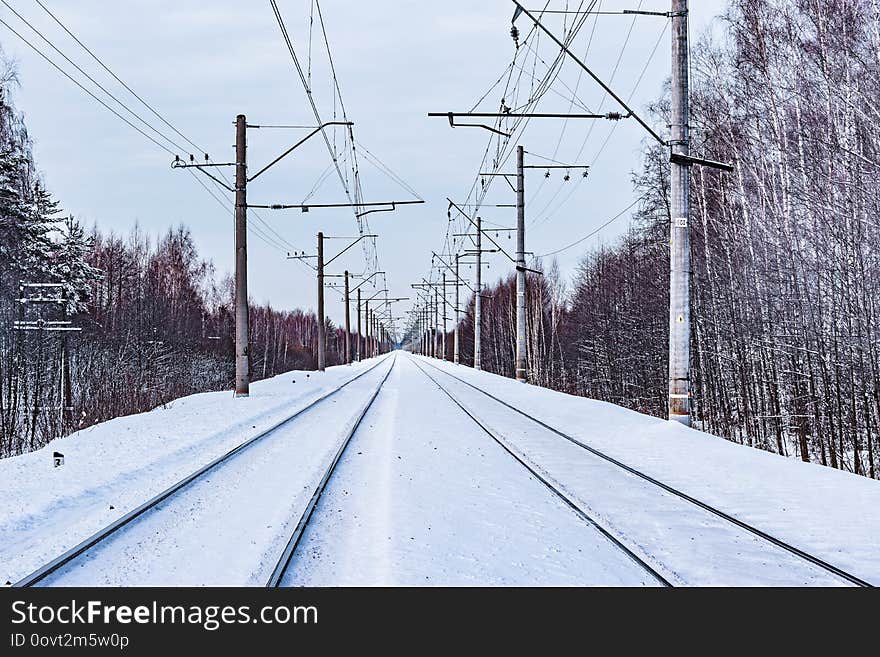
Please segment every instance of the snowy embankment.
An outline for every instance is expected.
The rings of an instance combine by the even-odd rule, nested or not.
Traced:
[[[747,447],[701,432],[604,402],[572,396],[449,363],[426,360],[614,458],[723,511],[880,586],[880,481]]]
[[[330,481],[285,584],[653,584],[641,569],[524,469],[425,375],[429,370],[476,416],[584,510],[676,584],[841,584],[795,557],[615,467],[428,366],[441,368],[635,469],[875,584],[880,584],[880,485],[876,481],[746,447],[609,404],[563,394],[451,364],[398,354],[387,380]],[[194,395],[148,413],[109,421],[54,442],[38,452],[0,461],[0,582],[14,582],[191,473],[379,362],[374,360],[321,373],[293,372],[251,385],[251,398],[235,400],[229,392]],[[88,584],[260,584],[273,565],[350,422],[388,369],[384,365],[184,491],[61,575],[65,581]],[[65,465],[53,468],[52,452],[64,452]]]
[[[38,451],[0,461],[0,583],[13,582],[73,546],[122,515],[255,434],[268,429],[318,397],[376,363],[376,358],[350,366],[330,367],[324,373],[295,371],[251,384],[251,398],[235,399],[231,392],[205,393],[184,397],[154,411],[110,420],[54,441]],[[55,450],[64,454],[64,465],[55,469],[52,456]]]

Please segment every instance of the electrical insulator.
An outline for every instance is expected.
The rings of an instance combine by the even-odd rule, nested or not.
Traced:
[[[517,48],[519,47],[519,31],[517,27],[513,25],[510,30],[510,34]]]
[[[545,178],[549,179],[551,174],[550,173],[549,168],[545,173]]]

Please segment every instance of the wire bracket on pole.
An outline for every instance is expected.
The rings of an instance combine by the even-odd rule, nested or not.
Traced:
[[[541,271],[518,265],[514,268],[518,271],[533,273],[542,276],[545,274]]]
[[[339,203],[317,204],[248,204],[248,208],[279,210],[294,209],[300,209],[303,213],[308,212],[312,209],[343,208],[356,207],[354,208],[364,207],[385,206],[392,205],[396,207],[398,205],[421,204],[426,202],[420,199],[418,200],[413,200],[382,202]]]
[[[670,158],[670,162],[676,164],[687,166],[703,166],[720,170],[727,172],[734,172],[734,165],[731,164],[694,157],[672,152]]]
[[[447,117],[450,127],[477,127],[508,138],[512,135],[502,131],[494,127],[485,124],[477,123],[455,123],[455,116],[468,116],[468,114],[455,113],[451,112],[444,113],[429,113],[428,117],[439,116]]]

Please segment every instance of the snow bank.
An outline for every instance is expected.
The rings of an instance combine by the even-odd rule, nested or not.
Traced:
[[[614,458],[861,577],[880,586],[880,481],[743,446],[703,432],[603,402],[560,393],[455,364],[426,360]]]
[[[375,358],[355,365],[328,368],[325,373],[294,371],[251,384],[251,397],[237,400],[230,392],[213,392],[187,396],[150,412],[113,419],[54,441],[32,453],[0,460],[0,493],[4,502],[0,508],[0,582],[13,582],[73,546],[122,515],[260,431],[265,430],[329,390],[376,363]],[[65,454],[65,464],[55,469],[52,457],[54,450]]]

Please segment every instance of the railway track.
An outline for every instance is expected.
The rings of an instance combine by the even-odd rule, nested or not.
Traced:
[[[354,432],[393,368],[396,356],[390,356],[383,359],[317,398],[267,429],[250,438],[172,485],[95,533],[78,544],[13,584],[14,587],[29,587],[34,586],[82,557],[109,539],[131,527],[134,522],[152,511],[157,511],[160,504],[174,497],[208,475],[216,472],[236,456],[287,426],[296,419],[318,407],[335,396],[350,385],[366,376],[391,360],[391,365],[371,396],[366,407],[359,412],[352,431],[346,438],[319,486],[321,491]],[[304,517],[311,514],[317,499],[314,495],[305,512]],[[301,533],[299,525],[296,530]]]
[[[510,446],[506,440],[493,430],[466,407],[447,389],[433,377],[416,361],[416,366],[467,416],[485,433],[526,469],[551,492],[567,505],[578,516],[597,530],[616,547],[623,552],[653,579],[663,586],[668,587],[673,586],[670,581],[638,555],[595,519],[572,498],[524,459]]]
[[[323,494],[339,462],[358,430],[364,418],[372,406],[395,365],[396,355],[392,359],[392,364],[366,403],[361,407],[355,421],[341,443],[331,462],[323,474],[298,522],[296,527],[265,585],[270,588],[280,587],[293,559],[305,531],[314,514],[315,509]]]
[[[616,459],[522,410],[463,379],[454,375],[422,358],[413,358],[417,367],[466,414],[518,461],[576,511],[592,523],[611,540],[639,562],[648,571],[666,585],[671,585],[668,579],[662,576],[609,531],[602,527],[586,514],[574,501],[525,460],[507,441],[480,419],[421,365],[426,365],[435,371],[479,393],[486,398],[517,414],[542,429],[564,439],[570,443],[624,472],[661,490],[751,535],[851,585],[863,587],[874,587],[871,583],[824,560],[725,512]]]

